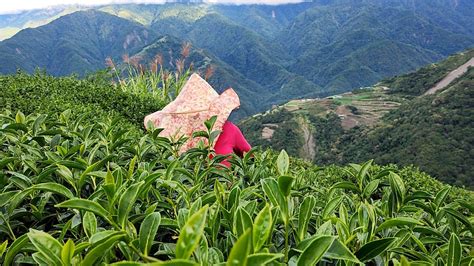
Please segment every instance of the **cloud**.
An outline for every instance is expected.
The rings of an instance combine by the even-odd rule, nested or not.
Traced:
[[[296,3],[307,2],[309,1],[301,0],[205,0],[205,2],[215,4],[223,3],[242,4],[265,4],[276,5],[281,4]]]
[[[167,0],[40,0],[42,1],[34,0],[24,0],[8,1],[0,0],[2,3],[0,6],[0,14],[16,13],[27,10],[38,9],[43,9],[61,5],[76,5],[89,6],[111,4],[136,3],[145,3],[152,4],[150,3],[160,4],[165,2]],[[205,0],[203,1],[212,4],[226,3],[237,4],[275,4],[296,3],[303,2],[306,0]]]

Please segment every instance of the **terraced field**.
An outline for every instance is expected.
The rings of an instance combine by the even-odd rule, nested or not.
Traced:
[[[288,140],[291,139],[296,155],[307,160],[312,161],[320,150],[320,141],[331,135],[335,136],[343,134],[356,127],[373,127],[378,124],[383,116],[391,110],[396,109],[404,102],[408,100],[405,96],[390,93],[390,88],[379,86],[374,86],[361,89],[351,92],[324,98],[292,100],[283,105],[275,107],[267,112],[255,115],[241,122],[245,132],[255,145],[267,146],[278,142],[285,148],[288,144]],[[257,121],[251,130],[248,122]],[[329,150],[331,145],[327,144]]]
[[[293,100],[282,106],[286,110],[292,113],[324,117],[331,113],[335,113],[340,117],[342,127],[346,130],[350,129],[356,126],[372,126],[377,123],[382,116],[391,110],[396,109],[406,99],[400,96],[396,96],[388,94],[389,88],[380,86],[368,88],[361,90],[328,97],[321,99],[311,99]]]

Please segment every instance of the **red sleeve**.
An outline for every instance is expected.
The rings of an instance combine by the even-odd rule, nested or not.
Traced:
[[[237,126],[230,122],[229,122],[232,127],[233,135],[233,149],[235,153],[241,157],[242,157],[244,152],[248,152],[251,148],[250,144],[249,144],[240,130]]]

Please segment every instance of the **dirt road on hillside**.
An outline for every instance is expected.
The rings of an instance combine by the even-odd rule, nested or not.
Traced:
[[[302,148],[302,157],[307,160],[311,161],[314,159],[315,155],[315,141],[312,132],[308,123],[303,119],[301,119],[300,122],[301,128],[303,132],[304,144]]]
[[[433,87],[424,93],[424,95],[426,95],[433,94],[449,85],[452,81],[464,74],[467,70],[469,66],[474,66],[474,57],[467,62],[451,72],[444,78]]]

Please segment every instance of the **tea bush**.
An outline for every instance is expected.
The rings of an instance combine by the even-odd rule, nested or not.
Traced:
[[[86,114],[85,119],[91,120],[108,117],[119,118],[121,122],[130,125],[141,126],[143,122],[143,117],[148,114],[160,109],[164,106],[165,102],[153,99],[144,94],[140,95],[127,93],[118,88],[114,88],[108,75],[104,73],[99,73],[86,79],[78,79],[74,76],[64,77],[55,77],[47,75],[42,72],[38,71],[32,75],[20,72],[15,75],[0,76],[0,108],[15,111],[20,110],[26,114],[37,113],[60,113],[68,109],[73,110],[73,115],[77,115]]]
[[[286,152],[252,150],[242,158],[232,156],[230,169],[222,166],[223,155],[210,158],[211,148],[203,146],[178,155],[181,140],[176,143],[159,136],[159,129],[138,135],[121,126],[118,119],[103,117],[90,121],[73,118],[68,110],[56,116],[7,112],[0,116],[0,259],[2,265],[21,264],[60,265],[236,265],[352,265],[356,264],[403,265],[473,265],[473,192],[442,185],[414,169],[372,165],[372,161],[341,167],[332,166],[321,168],[299,160],[289,159]],[[208,130],[195,135],[212,136],[212,120],[206,123]]]

